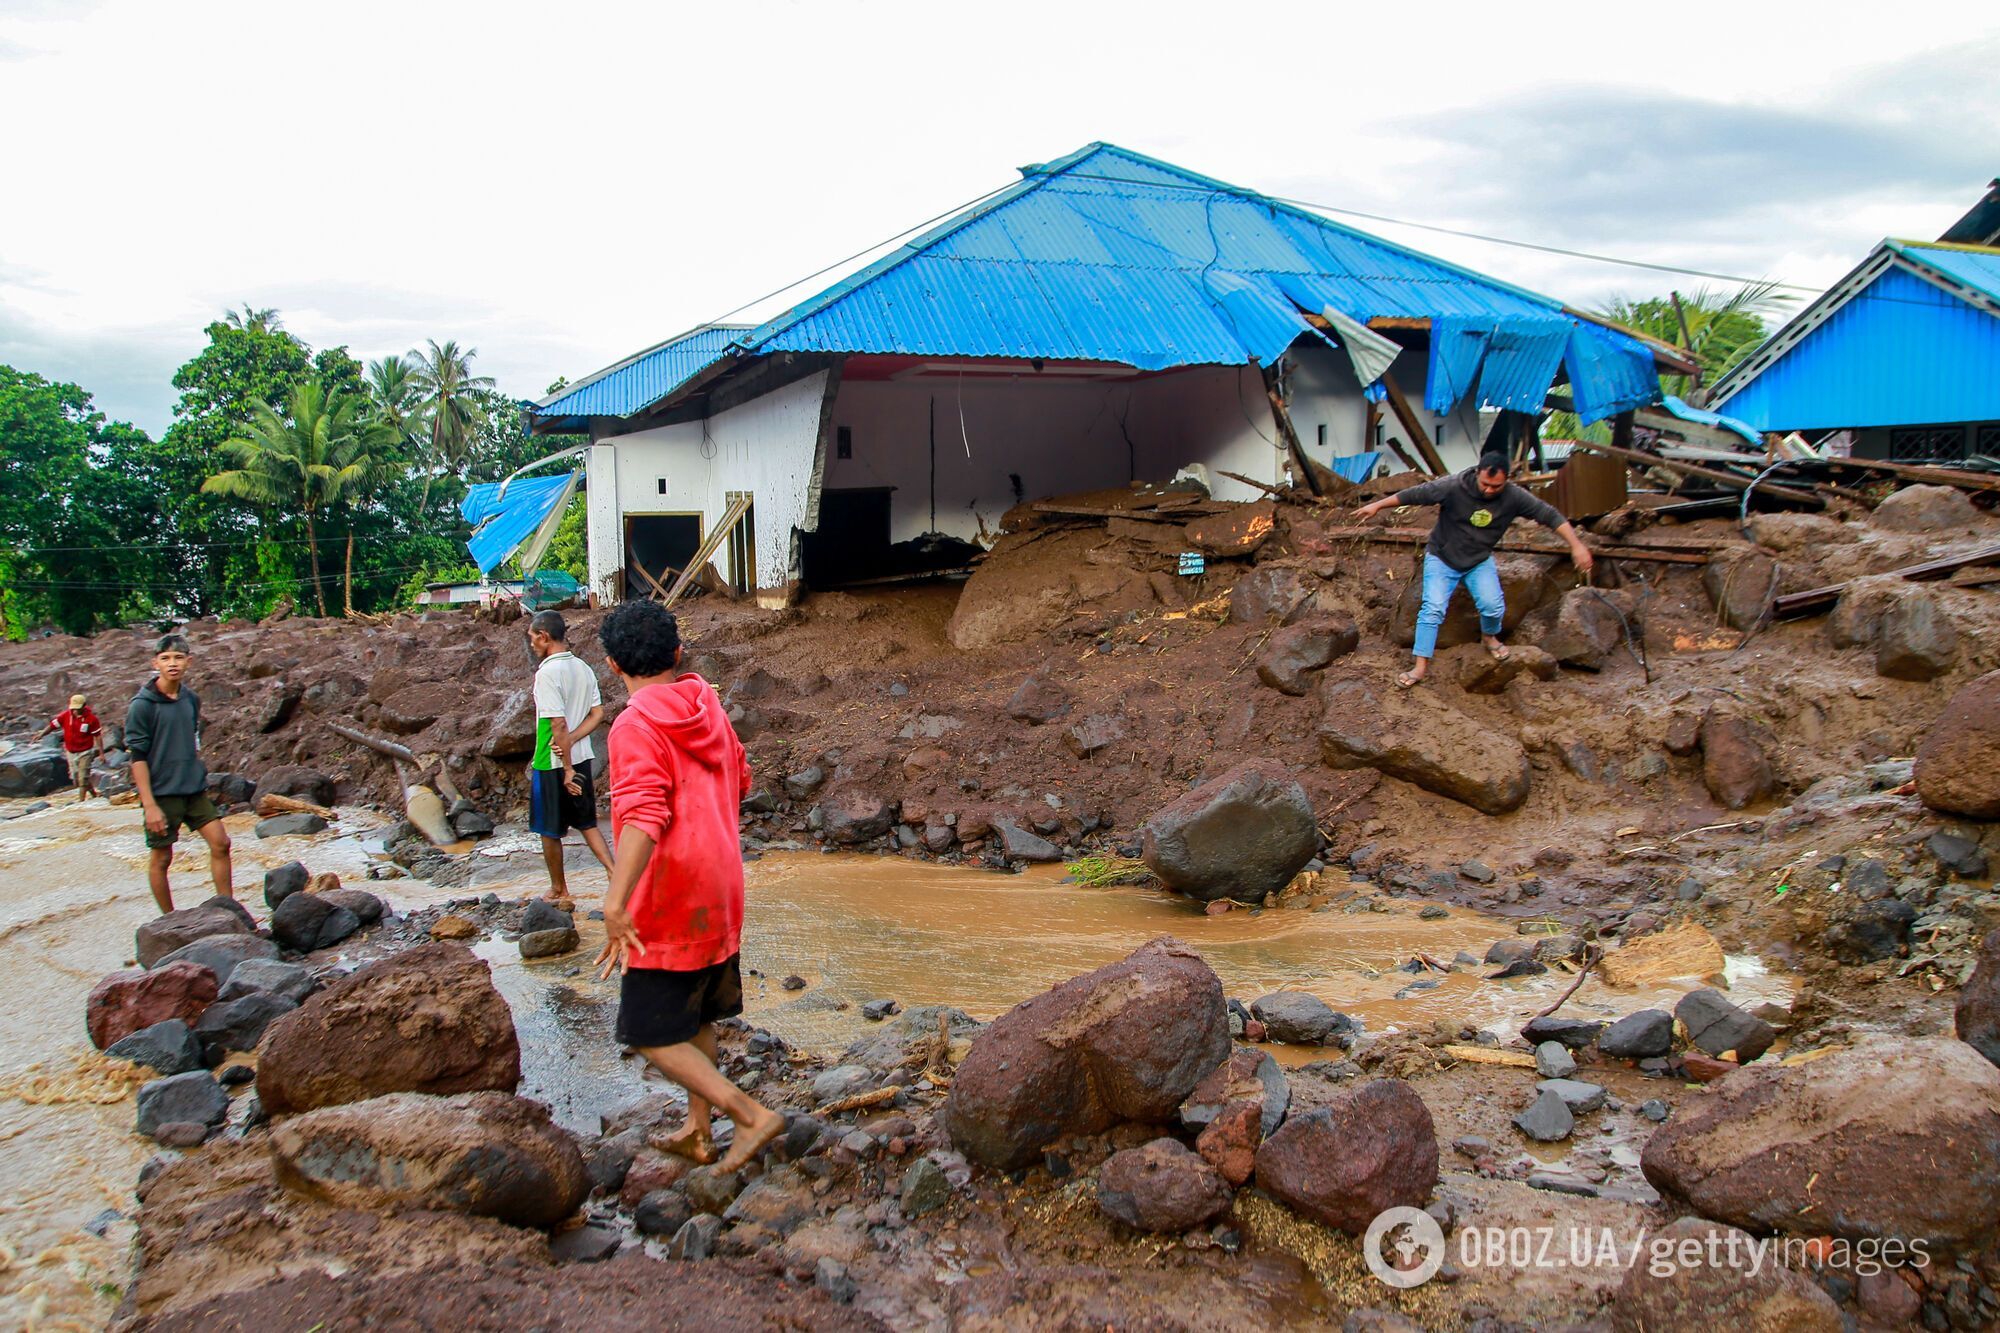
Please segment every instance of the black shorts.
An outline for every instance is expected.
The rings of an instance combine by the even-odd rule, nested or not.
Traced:
[[[575,795],[565,789],[562,769],[531,770],[530,829],[539,835],[559,840],[569,831],[594,829],[597,825],[596,801],[592,779],[592,761],[586,760],[575,765],[574,770],[580,790]]]
[[[724,962],[692,971],[633,968],[623,974],[615,1034],[621,1044],[642,1049],[689,1042],[702,1026],[742,1014],[743,1006],[739,957],[734,955]]]

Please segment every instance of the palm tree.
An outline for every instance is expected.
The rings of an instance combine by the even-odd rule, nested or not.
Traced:
[[[1690,352],[1702,371],[1691,386],[1683,375],[1662,378],[1663,390],[1682,396],[1699,392],[1702,383],[1713,384],[1764,341],[1768,331],[1764,316],[1775,313],[1794,299],[1781,294],[1776,283],[1752,283],[1728,295],[1703,286],[1688,294],[1638,300],[1620,297],[1607,302],[1596,312],[1611,320],[1676,345]]]
[[[495,388],[492,377],[472,375],[468,367],[477,350],[468,348],[461,352],[454,339],[441,344],[428,339],[428,351],[411,351],[412,377],[420,420],[427,429],[431,457],[419,506],[420,514],[426,505],[437,466],[455,474],[463,464],[486,413],[478,396]]]
[[[226,313],[225,322],[235,328],[257,332],[278,332],[283,329],[276,308],[254,308],[246,301],[240,310],[231,310]]]
[[[390,356],[368,363],[366,377],[369,393],[371,414],[374,419],[394,430],[399,441],[406,441],[412,433],[419,411],[413,365],[410,359],[400,356]]]
[[[263,508],[289,507],[302,515],[306,526],[313,584],[319,615],[327,615],[318,559],[316,517],[321,510],[358,492],[377,470],[377,454],[392,438],[383,424],[362,420],[360,398],[337,391],[329,395],[316,383],[306,382],[294,389],[285,416],[261,400],[252,400],[248,432],[221,445],[223,453],[237,466],[210,476],[202,485],[202,492],[238,499]],[[347,602],[351,609],[351,536]]]

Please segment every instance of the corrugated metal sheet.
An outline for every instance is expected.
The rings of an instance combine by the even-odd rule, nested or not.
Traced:
[[[1715,412],[1693,407],[1675,395],[1665,395],[1660,404],[1668,414],[1679,420],[1734,433],[1756,448],[1764,448],[1761,434],[1744,421]]]
[[[704,326],[679,336],[567,388],[536,405],[533,414],[543,417],[625,416],[645,409],[720,358],[733,339],[750,327],[741,325]]]
[[[466,545],[483,574],[496,568],[542,528],[573,493],[581,473],[572,473],[516,480],[507,484],[505,497],[499,495],[502,483],[484,483],[471,487],[461,504],[461,514],[475,528]]]
[[[1892,241],[1888,243],[1891,249],[1907,258],[1977,290],[1986,296],[2000,301],[2000,250],[1965,246]]]
[[[2000,418],[2000,318],[1968,304],[1900,266],[1883,271],[1763,370],[1716,404],[1718,409],[1763,431],[1927,424]],[[1965,252],[1922,248],[1926,264],[1943,254],[1976,259]]]
[[[1595,402],[1624,402],[1633,379],[1654,383],[1651,350],[1626,334],[1572,317],[1559,303],[1281,203],[1122,149],[1098,143],[1051,164],[1024,169],[1025,179],[737,339],[744,350],[1111,361],[1150,370],[1185,365],[1271,364],[1308,328],[1299,311],[1333,307],[1357,319],[1461,317],[1495,326],[1516,321],[1539,329],[1533,350],[1512,346],[1500,374],[1509,402],[1542,401],[1550,377],[1529,389],[1531,363],[1559,341],[1573,378],[1593,381],[1577,398],[1587,420]],[[658,401],[660,386],[684,383],[692,369],[642,370],[670,344],[542,407],[538,414],[621,414]]]

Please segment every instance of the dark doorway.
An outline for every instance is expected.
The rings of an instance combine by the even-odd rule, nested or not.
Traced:
[[[675,577],[700,548],[702,537],[702,517],[698,514],[627,515],[625,522],[626,563],[622,597],[638,598],[656,594],[654,583],[645,576],[671,587]]]
[[[871,578],[889,572],[891,553],[891,487],[826,490],[822,493],[817,531],[802,535],[802,574],[807,585],[824,588]]]

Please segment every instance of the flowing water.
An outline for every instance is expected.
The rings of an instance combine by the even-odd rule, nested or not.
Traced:
[[[747,1018],[806,1050],[833,1056],[867,1028],[859,1009],[869,999],[952,1004],[985,1019],[1054,984],[1117,959],[1156,935],[1173,934],[1197,949],[1221,976],[1226,992],[1247,1002],[1277,989],[1309,990],[1379,1034],[1451,1019],[1509,1036],[1571,983],[1565,974],[1487,982],[1478,968],[1414,974],[1400,969],[1419,953],[1444,962],[1515,933],[1514,923],[1459,909],[1423,921],[1417,902],[1385,900],[1369,911],[1360,898],[1325,910],[1236,911],[1211,918],[1180,897],[1137,888],[1096,889],[1065,883],[1057,866],[1011,875],[889,858],[772,853],[749,865],[744,956]],[[112,1221],[100,1238],[84,1228],[108,1209],[130,1211],[130,1186],[150,1147],[131,1133],[132,1102],[21,1101],[20,1075],[31,1064],[57,1074],[89,1067],[82,1015],[89,987],[130,958],[132,930],[151,915],[135,811],[95,805],[57,808],[0,825],[0,966],[12,984],[0,1022],[0,1325],[98,1328],[121,1288],[130,1224]],[[602,930],[579,913],[583,950],[566,958],[524,964],[512,943],[492,938],[476,945],[514,1011],[523,1046],[523,1093],[549,1102],[559,1121],[581,1132],[652,1083],[612,1037],[617,981],[599,981],[590,967]],[[259,843],[247,817],[231,819],[241,895],[262,913],[254,888],[267,868],[296,857],[358,884],[378,855],[381,819],[347,811],[333,835]],[[477,847],[473,887],[445,889],[405,879],[368,884],[402,911],[489,891],[510,899],[545,888],[534,839],[511,833]],[[1563,1012],[1606,1017],[1671,1003],[1696,980],[1617,992],[1589,978]],[[1732,998],[1745,1005],[1787,998],[1788,985],[1749,959],[1731,958]],[[185,906],[207,896],[199,841],[175,864],[176,899]],[[586,858],[570,879],[585,909],[602,893],[603,873]],[[1327,1051],[1272,1046],[1281,1060],[1321,1059]],[[104,1085],[99,1080],[56,1091],[78,1097]],[[788,993],[779,982],[794,973],[808,985]]]

